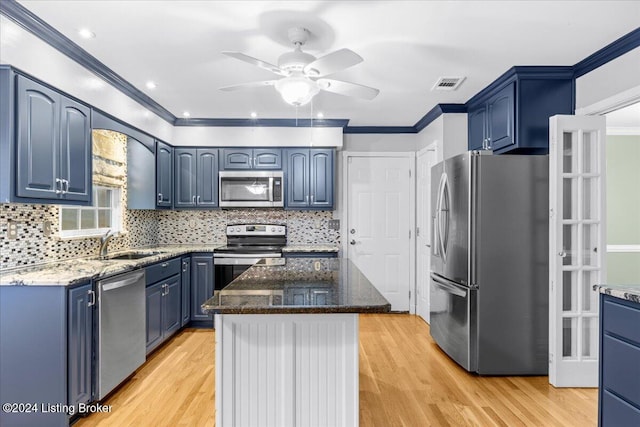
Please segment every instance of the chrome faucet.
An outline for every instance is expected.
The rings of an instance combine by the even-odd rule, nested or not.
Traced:
[[[117,233],[113,232],[109,229],[106,234],[100,238],[100,246],[99,255],[100,259],[105,259],[107,256],[107,250],[108,244],[111,239],[117,235]]]

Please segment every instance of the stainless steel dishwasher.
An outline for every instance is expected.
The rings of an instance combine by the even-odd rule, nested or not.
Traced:
[[[98,329],[99,333],[98,342],[97,363],[98,369],[97,386],[98,400],[101,400],[146,361],[146,351],[145,342],[146,338],[145,275],[144,269],[119,275],[99,281],[97,285],[98,295]]]

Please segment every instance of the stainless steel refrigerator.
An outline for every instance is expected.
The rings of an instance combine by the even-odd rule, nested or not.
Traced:
[[[548,156],[501,155],[467,152],[437,164],[432,168],[431,215],[432,226],[430,300],[431,335],[443,351],[468,371],[486,375],[546,375],[548,371]]]

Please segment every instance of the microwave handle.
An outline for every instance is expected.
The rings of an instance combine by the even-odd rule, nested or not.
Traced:
[[[269,183],[268,187],[269,197],[269,201],[273,202],[274,200],[274,179],[273,177],[269,177]]]

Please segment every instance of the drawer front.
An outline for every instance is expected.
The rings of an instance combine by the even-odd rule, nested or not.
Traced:
[[[640,348],[612,337],[605,334],[603,338],[602,361],[603,365],[602,374],[602,384],[605,390],[611,390],[628,401],[640,406]]]
[[[162,280],[174,275],[180,273],[181,269],[181,260],[182,259],[178,258],[173,259],[157,263],[146,268],[146,285],[148,286]]]
[[[605,390],[602,394],[600,421],[599,425],[602,427],[625,427],[640,426],[640,410],[627,403]]]
[[[629,305],[625,305],[622,301],[614,297],[604,296],[603,313],[601,313],[603,317],[603,328],[604,332],[612,333],[634,342],[640,344],[640,310],[640,305],[634,304],[639,308],[635,308]]]

